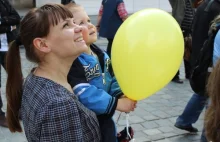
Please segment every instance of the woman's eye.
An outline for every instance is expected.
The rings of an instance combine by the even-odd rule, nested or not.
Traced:
[[[91,20],[88,20],[88,23],[91,23]]]
[[[68,25],[69,27],[68,23],[67,23],[63,25],[63,28],[67,27]]]

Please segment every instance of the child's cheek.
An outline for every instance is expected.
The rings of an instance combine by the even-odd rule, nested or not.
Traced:
[[[84,41],[87,42],[88,40],[88,35],[89,35],[88,31],[84,30],[83,31],[82,33]]]

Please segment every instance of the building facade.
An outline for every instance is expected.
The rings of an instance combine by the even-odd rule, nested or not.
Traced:
[[[129,13],[133,13],[142,9],[149,8],[157,8],[170,12],[171,10],[171,8],[168,0],[124,0],[127,9]],[[46,3],[61,3],[61,0],[10,0],[13,6],[19,9],[25,9],[29,8],[38,7]],[[97,15],[100,5],[102,0],[75,0],[77,3],[84,6],[87,12],[91,15]]]

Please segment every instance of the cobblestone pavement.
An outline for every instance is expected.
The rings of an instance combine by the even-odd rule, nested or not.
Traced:
[[[164,88],[155,94],[147,99],[138,102],[138,106],[135,111],[130,114],[129,121],[131,125],[135,131],[135,138],[136,142],[148,142],[152,141],[159,142],[199,142],[202,126],[203,128],[203,118],[204,114],[203,112],[200,118],[195,125],[199,130],[200,132],[196,134],[189,134],[188,132],[177,129],[173,126],[177,117],[181,114],[187,102],[193,93],[189,85],[189,81],[184,79],[184,68],[182,63],[180,70],[180,77],[184,80],[184,84],[178,84],[171,82]],[[13,133],[15,134],[10,133],[8,129],[0,127],[0,142],[25,142],[27,141],[25,137],[24,133]],[[22,67],[24,75],[25,77],[29,73],[30,69],[35,65],[27,61],[25,57],[25,53],[24,49],[21,49]],[[3,110],[5,111],[6,107],[5,92],[5,85],[7,76],[5,72],[2,68],[2,95],[4,106]],[[119,130],[123,129],[126,123],[125,114],[122,114],[117,124]],[[106,39],[100,39],[96,42],[100,47],[105,48],[107,43]],[[117,121],[120,112],[116,112],[114,117]]]

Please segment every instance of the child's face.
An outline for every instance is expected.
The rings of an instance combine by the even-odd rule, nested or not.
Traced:
[[[73,13],[75,25],[76,24],[84,27],[84,29],[82,33],[83,34],[83,38],[87,45],[89,45],[95,42],[96,42],[97,38],[97,34],[96,27],[91,23],[90,19],[85,11],[82,7],[79,7],[79,10]]]

